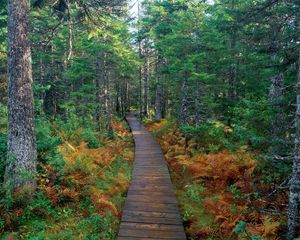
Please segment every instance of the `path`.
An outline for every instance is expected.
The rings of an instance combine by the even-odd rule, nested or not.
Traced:
[[[152,239],[161,240],[171,239],[174,240],[186,240],[186,238],[172,184],[166,163],[160,146],[152,137],[145,127],[135,118],[133,114],[128,114],[127,119],[132,130],[135,142],[135,161],[132,181],[125,204],[119,232],[118,236],[118,240],[154,240]]]

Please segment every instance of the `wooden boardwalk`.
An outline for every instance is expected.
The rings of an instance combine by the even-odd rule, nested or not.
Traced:
[[[118,236],[118,240],[134,240],[138,239],[149,240],[164,240],[168,239],[179,240],[186,240],[186,237],[178,208],[177,203],[169,173],[162,151],[158,143],[152,137],[145,127],[131,114],[126,116],[133,133],[135,144],[135,161],[132,181],[125,204]]]

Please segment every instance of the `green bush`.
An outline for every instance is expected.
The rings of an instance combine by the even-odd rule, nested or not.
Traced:
[[[54,171],[58,173],[58,177],[63,175],[63,169],[64,163],[63,159],[61,155],[58,151],[58,145],[62,143],[62,139],[59,137],[55,136],[55,134],[51,128],[51,124],[46,119],[40,118],[36,120],[36,130],[37,142],[38,162],[41,163],[46,163],[52,166]]]
[[[7,107],[5,106],[1,103],[0,104],[0,135],[2,134],[6,134],[7,130]]]
[[[85,128],[82,133],[81,135],[81,139],[86,142],[88,143],[88,147],[92,149],[95,149],[100,147],[103,146],[97,138],[96,135],[95,131],[92,130],[94,129],[89,128]]]
[[[0,183],[3,182],[5,168],[5,164],[7,151],[7,136],[3,135],[0,135]]]
[[[187,139],[193,139],[197,142],[200,149],[204,149],[207,151],[211,152],[215,152],[219,151],[223,149],[229,145],[228,139],[225,135],[224,132],[224,128],[225,126],[220,122],[211,122],[209,121],[196,126],[185,125],[180,128],[182,133],[184,134]]]

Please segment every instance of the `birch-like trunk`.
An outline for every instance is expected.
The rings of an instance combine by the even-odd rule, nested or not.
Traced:
[[[66,1],[66,2],[68,5],[67,11],[68,23],[69,39],[68,43],[69,45],[69,51],[67,59],[69,62],[72,58],[73,54],[73,25],[71,13],[71,8],[69,2],[70,1]]]
[[[295,154],[293,163],[292,174],[290,182],[289,206],[288,213],[288,232],[287,239],[293,239],[297,233],[297,228],[299,225],[299,214],[300,192],[300,52],[299,50],[298,69],[298,75],[296,88],[297,96],[297,106],[295,122],[296,127],[295,144]]]
[[[30,4],[30,0],[10,0],[8,6],[8,45],[9,49],[8,56],[8,153],[6,165],[5,179],[5,183],[15,189],[24,187],[30,185],[34,187],[36,184],[35,180],[37,152],[36,151],[36,140],[34,128],[34,113],[32,85],[33,83],[31,53],[29,37],[29,24]]]

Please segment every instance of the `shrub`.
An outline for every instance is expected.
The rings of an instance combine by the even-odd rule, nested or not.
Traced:
[[[7,136],[3,135],[0,135],[0,183],[2,182],[4,177],[5,165],[7,150]]]

